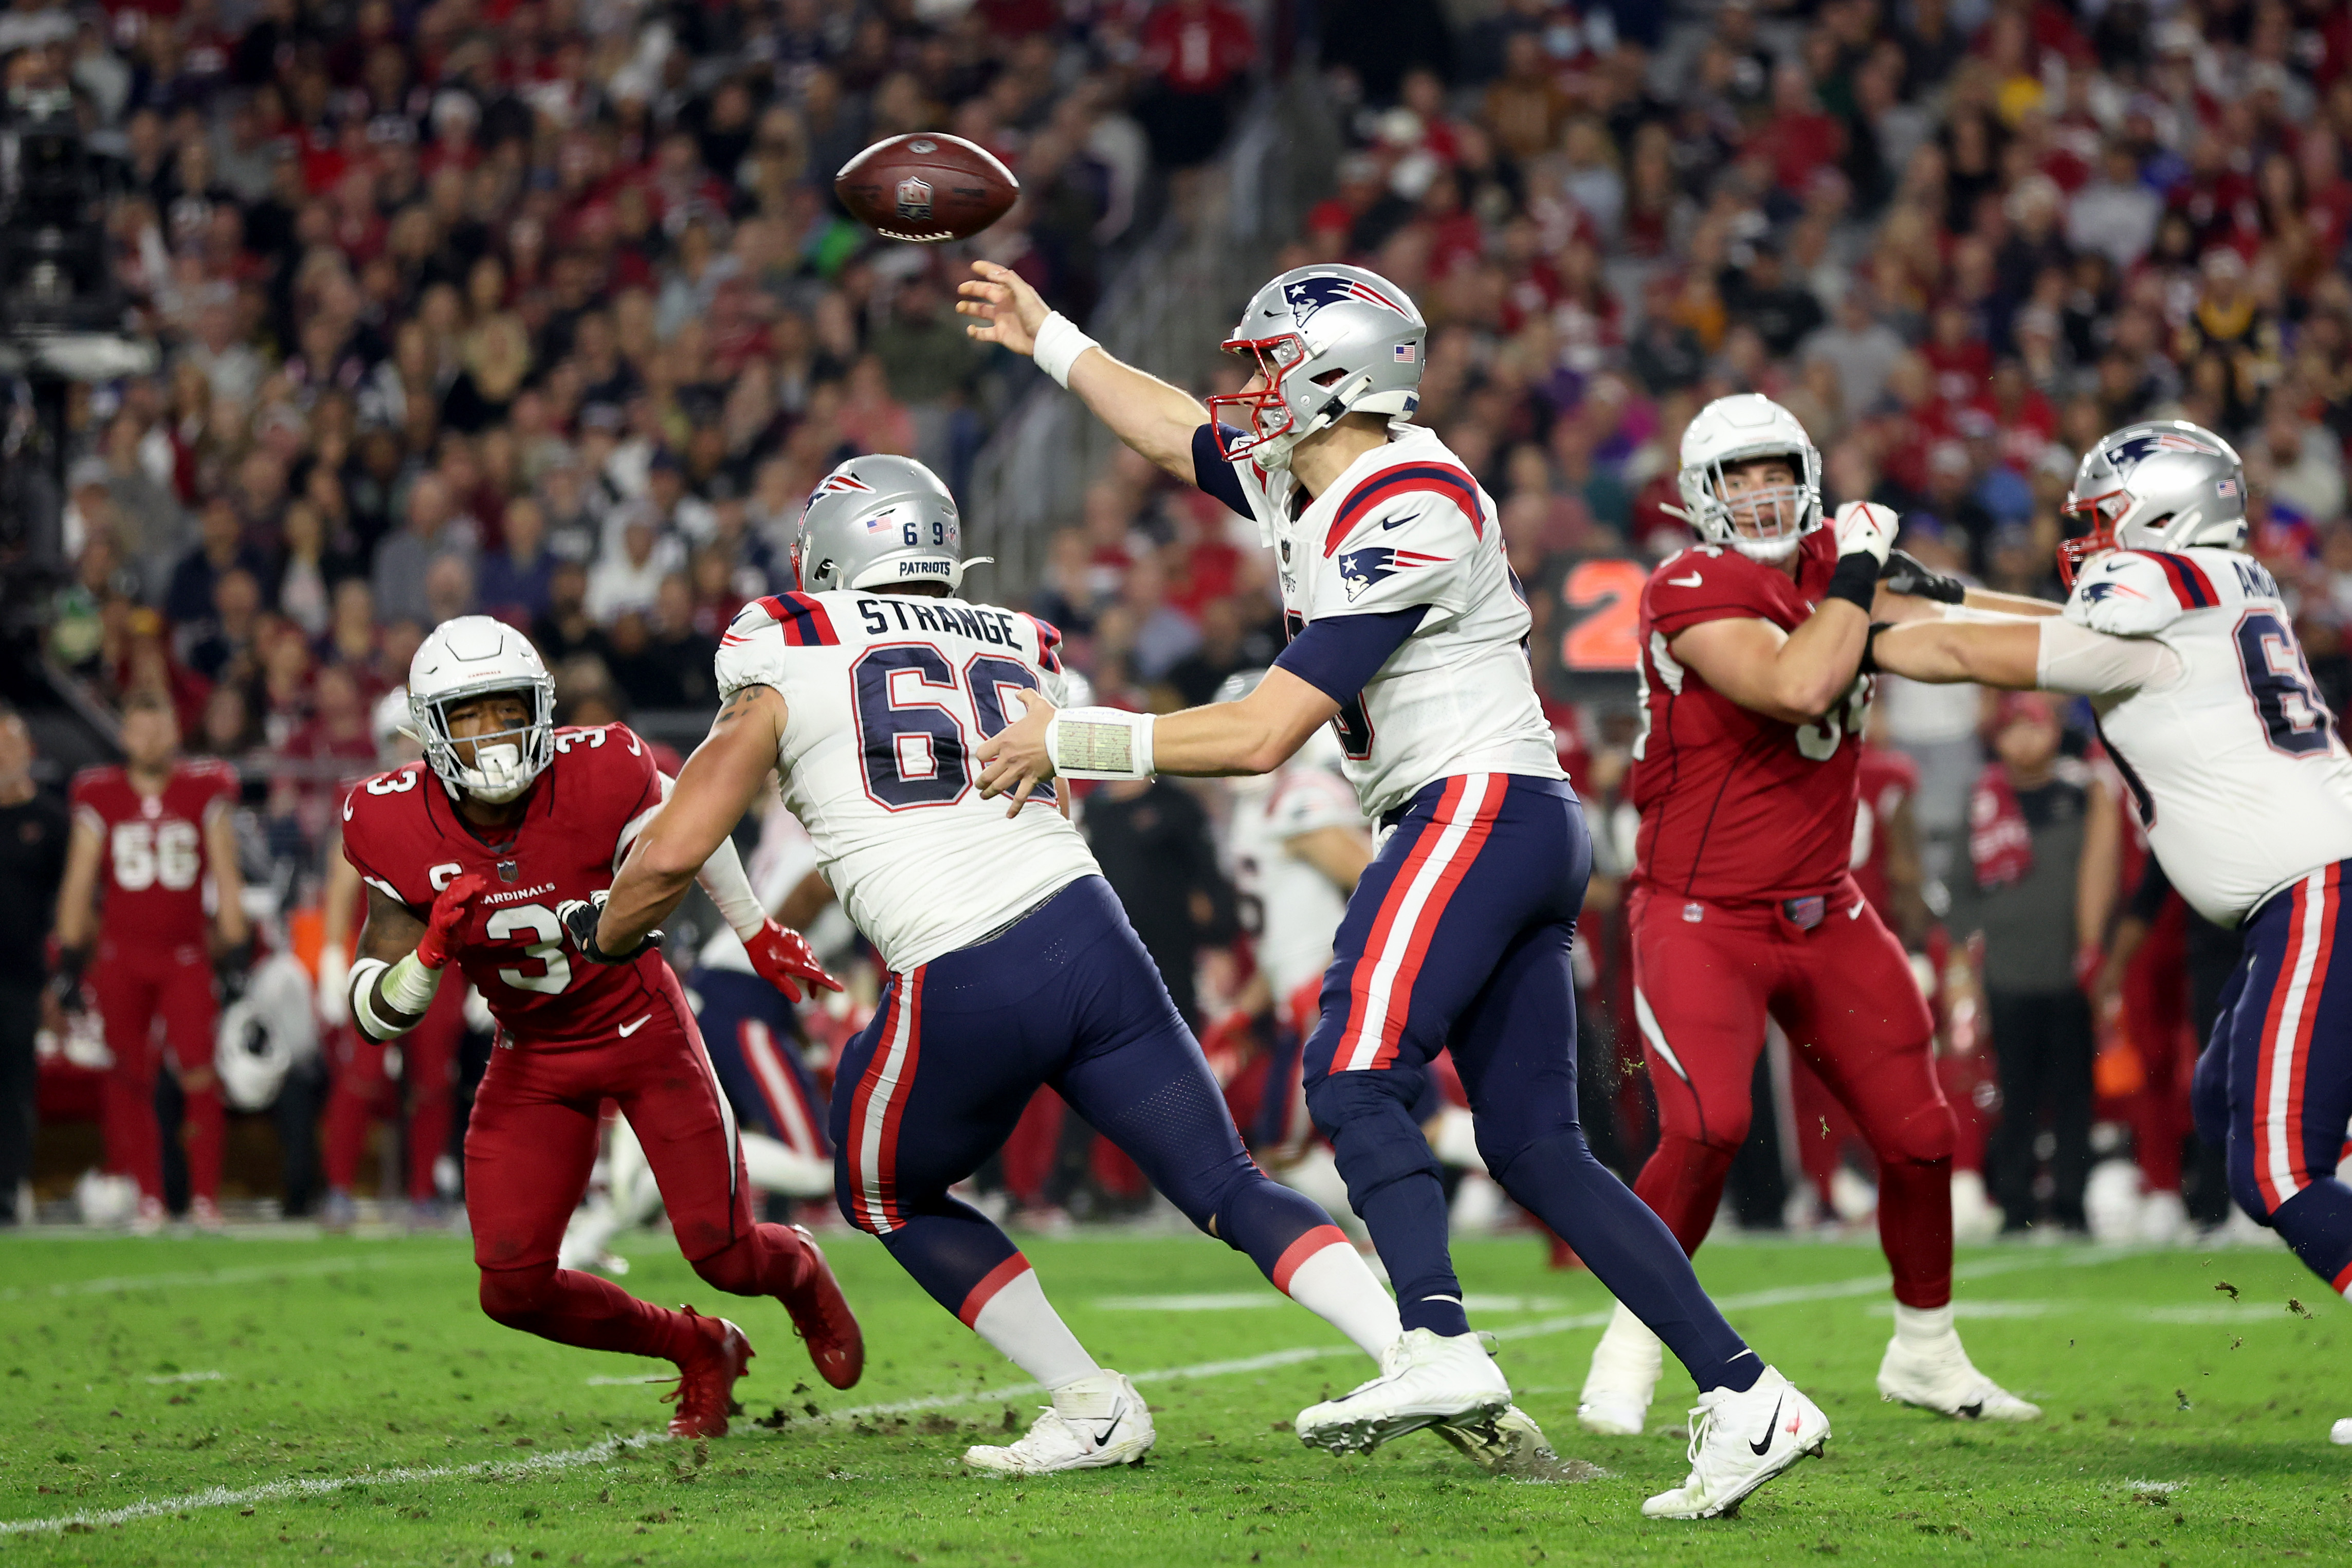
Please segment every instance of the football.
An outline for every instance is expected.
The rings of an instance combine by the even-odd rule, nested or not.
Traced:
[[[918,132],[885,139],[867,147],[841,169],[834,181],[836,195],[856,218],[887,238],[924,243],[963,238],[989,227],[1011,208],[1019,194],[1018,181],[998,159],[970,141],[943,133]]]

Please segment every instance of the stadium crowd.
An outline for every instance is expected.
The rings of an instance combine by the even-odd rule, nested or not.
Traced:
[[[1057,305],[1082,315],[1171,175],[1212,155],[1250,73],[1294,16],[1213,1],[577,4],[571,0],[121,5],[72,11],[20,0],[0,20],[8,84],[65,83],[124,178],[111,223],[119,269],[167,353],[157,375],[91,388],[80,403],[48,653],[104,700],[163,691],[192,750],[245,765],[247,879],[293,910],[316,896],[339,784],[374,765],[370,710],[436,621],[483,610],[526,627],[557,673],[567,718],[708,708],[716,636],[745,597],[790,585],[789,544],[803,498],[835,461],[861,450],[917,455],[957,484],[1029,368],[969,344],[950,310],[948,258],[873,241],[833,205],[830,173],[878,135],[944,128],[991,147],[1023,178],[1023,202],[971,250],[1015,267]],[[1363,5],[1364,26],[1328,29],[1319,67],[1349,149],[1280,264],[1349,259],[1408,289],[1433,325],[1419,416],[1481,474],[1536,607],[1538,667],[1556,675],[1568,572],[1584,560],[1662,557],[1690,537],[1669,510],[1681,428],[1708,398],[1760,390],[1797,411],[1823,454],[1826,499],[1892,505],[1914,554],[2009,591],[2045,594],[2076,456],[2119,423],[2177,415],[2227,434],[2245,456],[2257,554],[2288,590],[2321,684],[2336,707],[2352,685],[2352,539],[2344,472],[2352,424],[2352,15],[2326,1],[1730,0],[1677,9],[1503,0],[1453,22],[1433,5]],[[1280,646],[1279,608],[1253,529],[1123,452],[1095,477],[1031,597],[1105,700],[1163,709],[1199,702]],[[1970,691],[1885,690],[1881,739],[1910,759],[1919,854],[1901,927],[1939,973],[1948,1034],[2001,1028],[1952,909],[1990,916],[2000,882],[1971,851],[1970,800],[1985,796],[1992,720]],[[2184,1002],[2126,1003],[2128,967],[2179,952],[2181,917],[2124,847],[2118,940],[2073,931],[2095,1018],[2051,1050],[2101,1059],[2100,1104],[2135,1126],[2149,1184],[2177,1192],[2186,1121],[2177,1059],[2196,1031]],[[1561,682],[1554,711],[1564,759],[1600,821],[1625,771],[1629,706]],[[2077,1226],[2092,1097],[2053,1089],[2054,1218]],[[1598,1016],[1624,1016],[1608,915],[1631,833],[1605,834],[1590,933]],[[2034,1141],[2011,1131],[2011,1219],[2032,1218]],[[1988,1071],[1954,1085],[1992,1123],[2001,1099]],[[2081,715],[2061,714],[2067,754],[2096,758]],[[1217,931],[1201,1007],[1220,1000]]]

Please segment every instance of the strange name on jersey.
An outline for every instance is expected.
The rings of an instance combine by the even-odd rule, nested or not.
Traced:
[[[662,799],[662,777],[648,745],[624,724],[596,727],[557,729],[549,766],[531,785],[520,821],[499,829],[480,828],[463,820],[447,789],[422,761],[369,778],[352,790],[343,805],[342,851],[368,885],[424,920],[441,889],[466,871],[479,871],[488,883],[451,944],[457,963],[517,1044],[606,1041],[654,1009],[669,1007],[676,984],[657,952],[648,950],[623,965],[574,961],[555,912],[562,904],[609,888],[626,847]]]
[[[1097,866],[1049,788],[1036,791],[1015,817],[978,792],[973,747],[1022,716],[1017,692],[1034,691],[1058,704],[1063,698],[1058,630],[1031,616],[992,605],[859,590],[770,595],[746,605],[725,633],[716,664],[721,700],[750,685],[772,686],[784,700],[787,719],[779,753],[784,803],[815,840],[819,868],[856,929],[878,948],[890,970],[901,973],[992,934]]]

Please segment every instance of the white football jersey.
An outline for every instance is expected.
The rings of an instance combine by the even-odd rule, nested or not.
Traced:
[[[1325,827],[1367,828],[1365,818],[1349,784],[1331,767],[1338,760],[1335,747],[1325,759],[1323,745],[1312,740],[1293,760],[1271,774],[1233,781],[1233,806],[1227,846],[1235,887],[1255,911],[1255,956],[1280,1006],[1301,986],[1318,979],[1328,966],[1348,896],[1326,874],[1288,850],[1289,841]]]
[[[1293,502],[1305,498],[1287,471],[1268,474],[1244,459],[1233,466],[1265,542],[1276,550],[1289,637],[1318,619],[1429,607],[1419,627],[1334,721],[1346,757],[1344,770],[1367,815],[1376,819],[1436,779],[1486,771],[1560,779],[1552,734],[1536,695],[1526,647],[1531,617],[1507,562],[1497,510],[1469,471],[1433,434],[1410,426],[1350,466],[1335,483],[1293,515]]]
[[[878,948],[891,971],[905,972],[993,932],[1070,882],[1099,871],[1087,846],[1043,790],[1010,819],[1003,801],[981,798],[972,746],[1021,716],[1017,689],[1061,700],[1057,631],[1023,613],[965,602],[847,590],[765,596],[744,606],[725,633],[715,665],[721,699],[750,684],[775,687],[788,707],[779,759],[784,802],[814,839],[817,864],[853,923]]]
[[[2123,691],[2092,696],[2102,731],[2168,879],[2205,919],[2232,927],[2273,892],[2317,868],[2352,857],[2352,758],[2315,685],[2274,580],[2251,555],[2219,549],[2197,548],[2176,552],[2116,551],[2095,558],[2080,575],[2063,611],[2066,620],[2105,634],[2159,641],[2179,658],[2179,673]]]

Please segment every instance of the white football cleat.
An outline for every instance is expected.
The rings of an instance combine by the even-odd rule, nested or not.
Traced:
[[[1394,1438],[1438,1423],[1471,1424],[1500,1415],[1512,1403],[1508,1384],[1475,1333],[1443,1337],[1425,1328],[1408,1331],[1382,1354],[1382,1374],[1361,1384],[1343,1397],[1312,1405],[1297,1415],[1294,1427],[1302,1443],[1339,1453],[1368,1453]]]
[[[1957,1418],[2026,1422],[2041,1418],[2041,1407],[2007,1392],[1971,1364],[1955,1331],[1924,1343],[1898,1333],[1890,1341],[1875,1381],[1883,1400],[1907,1404]]]
[[[1146,1402],[1125,1374],[1105,1370],[1057,1389],[1024,1436],[1011,1445],[970,1447],[963,1457],[967,1465],[992,1474],[1024,1476],[1139,1463],[1156,1442],[1156,1433]]]
[[[1663,1367],[1663,1345],[1656,1336],[1621,1302],[1595,1351],[1578,1408],[1579,1422],[1589,1431],[1606,1436],[1629,1436],[1641,1435]]]
[[[1710,1519],[1732,1512],[1746,1497],[1805,1457],[1819,1457],[1831,1433],[1826,1415],[1774,1369],[1768,1366],[1752,1388],[1740,1393],[1720,1388],[1700,1394],[1697,1405],[1690,1411],[1689,1477],[1682,1487],[1648,1498],[1641,1510],[1648,1518]]]

